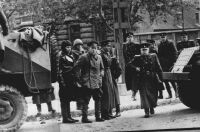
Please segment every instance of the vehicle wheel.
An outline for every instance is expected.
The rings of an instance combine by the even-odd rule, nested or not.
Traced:
[[[4,86],[0,86],[0,130],[8,132],[10,131],[14,131],[20,128],[20,127],[26,119],[27,115],[27,104],[24,97],[18,91],[12,87],[2,85]]]
[[[188,81],[189,82],[184,82],[180,83],[178,91],[179,97],[182,103],[191,108],[196,109],[200,109],[200,106],[198,102],[200,96],[199,95],[199,89],[198,85],[194,82]]]

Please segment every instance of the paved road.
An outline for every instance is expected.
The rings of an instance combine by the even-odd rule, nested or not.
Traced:
[[[39,122],[26,122],[19,131],[20,132],[60,132],[69,132],[67,131],[73,132],[77,132],[82,131],[80,132],[97,131],[131,131],[152,130],[157,130],[161,131],[161,129],[179,129],[179,130],[183,128],[194,128],[194,130],[192,130],[188,129],[183,132],[194,131],[200,131],[200,112],[198,111],[192,110],[189,108],[180,103],[179,104],[162,106],[156,108],[155,110],[156,114],[151,117],[147,119],[143,117],[144,113],[142,109],[131,110],[123,112],[121,117],[101,123],[97,122],[94,122],[90,124],[83,124],[79,122],[80,123],[72,124],[62,124],[61,121],[56,120],[58,119],[49,120],[44,124],[41,125]],[[94,116],[88,118],[94,120]],[[76,118],[80,120],[80,117]]]

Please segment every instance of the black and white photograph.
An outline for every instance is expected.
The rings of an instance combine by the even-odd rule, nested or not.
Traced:
[[[128,131],[141,132],[200,132],[200,11],[200,0],[0,0],[0,132],[124,132]]]

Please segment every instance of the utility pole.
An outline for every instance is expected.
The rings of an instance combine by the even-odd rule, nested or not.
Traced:
[[[129,7],[128,2],[128,0],[113,0],[113,7],[114,15],[113,13],[114,19],[114,35],[115,41],[117,45],[119,60],[120,64],[122,68],[122,82],[120,83],[124,83],[125,81],[124,71],[125,67],[124,59],[123,54],[123,47],[124,37],[123,37],[126,30],[130,28],[130,25],[128,19],[129,18],[128,15],[129,10],[128,5]]]
[[[182,19],[182,31],[184,31],[184,11],[183,0],[181,0],[181,7]]]

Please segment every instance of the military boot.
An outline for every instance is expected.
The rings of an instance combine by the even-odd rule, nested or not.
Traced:
[[[80,120],[73,119],[71,115],[70,108],[70,102],[67,102],[67,112],[68,118],[75,122],[78,122]]]
[[[69,111],[67,107],[67,102],[65,102],[61,101],[61,114],[63,119],[63,123],[74,123],[76,122],[70,119],[68,113],[69,115]]]
[[[148,108],[144,109],[145,113],[144,119],[145,118],[149,118],[150,117],[149,114],[149,109]]]
[[[154,108],[150,108],[150,114],[155,114]]]
[[[82,106],[82,123],[91,123],[93,122],[88,119],[88,105],[84,104]]]
[[[96,120],[97,122],[101,122],[106,121],[104,119],[100,117],[101,109],[101,102],[99,101],[95,101],[95,114]]]
[[[116,112],[115,117],[120,117],[121,116],[120,109],[120,105],[117,105],[116,108]]]

